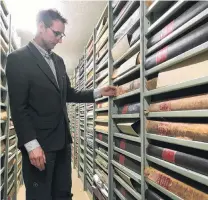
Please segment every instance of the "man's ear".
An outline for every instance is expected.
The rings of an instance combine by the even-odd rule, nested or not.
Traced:
[[[37,29],[38,27],[38,32],[41,33],[43,33],[45,30],[45,24],[43,22],[39,22],[38,25]]]

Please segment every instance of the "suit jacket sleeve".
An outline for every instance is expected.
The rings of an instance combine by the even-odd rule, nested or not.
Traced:
[[[35,130],[32,125],[32,123],[30,117],[28,113],[28,109],[29,93],[30,85],[28,77],[26,73],[27,71],[26,67],[19,61],[19,59],[18,55],[14,54],[10,54],[7,59],[6,74],[8,85],[8,89],[10,101],[10,105],[12,118],[17,135],[18,136],[19,146],[21,146],[30,141],[34,139],[36,139],[36,134]]]
[[[67,102],[71,102],[84,103],[93,103],[95,101],[93,93],[93,90],[87,90],[79,91],[71,87],[71,85],[68,75],[66,75],[67,81]]]

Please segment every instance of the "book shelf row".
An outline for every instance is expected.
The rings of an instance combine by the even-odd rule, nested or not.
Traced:
[[[6,76],[5,71],[7,55],[11,52],[20,47],[20,38],[18,38],[14,27],[12,23],[12,17],[8,9],[7,5],[5,1],[1,1],[0,6],[1,17],[0,20],[0,24],[1,36],[0,34],[1,43],[0,48],[1,46],[1,84],[0,82],[1,90],[1,137],[0,135],[1,141],[1,146],[0,150],[1,158],[1,170],[0,168],[1,176],[1,181],[0,185],[1,191],[1,199],[16,199],[17,193],[23,181],[22,178],[22,159],[21,152],[17,148],[17,140],[12,120],[10,116],[10,112],[8,98],[8,92]]]
[[[84,54],[75,70],[76,84],[77,89],[97,89],[109,85],[114,85],[117,89],[116,97],[103,97],[95,100],[95,104],[80,104],[76,114],[79,118],[78,131],[75,131],[78,136],[78,173],[84,183],[84,190],[88,190],[94,199],[146,199],[150,200],[169,199],[208,199],[208,176],[207,172],[208,162],[207,152],[208,148],[208,125],[207,120],[208,112],[207,89],[208,83],[207,79],[208,31],[207,21],[208,17],[208,3],[204,1],[156,1],[109,1],[100,18],[84,50]]]

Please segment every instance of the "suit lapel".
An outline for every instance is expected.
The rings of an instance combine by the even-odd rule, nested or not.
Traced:
[[[63,82],[62,75],[60,70],[59,61],[57,58],[57,57],[53,52],[52,55],[51,54],[54,63],[57,75],[57,78],[59,86],[60,91],[64,90],[63,89]]]
[[[60,91],[55,78],[53,73],[50,68],[50,67],[41,54],[35,46],[30,42],[28,45],[28,47],[31,52],[36,59],[34,59],[37,63],[39,67],[47,77],[52,83],[54,85],[58,92],[60,92]],[[57,76],[58,78],[58,75]]]

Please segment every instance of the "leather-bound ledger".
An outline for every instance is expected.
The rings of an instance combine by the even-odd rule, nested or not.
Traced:
[[[166,200],[162,198],[157,194],[149,189],[147,190],[146,190],[145,194],[146,200]]]
[[[125,104],[125,105],[118,108],[118,113],[121,114],[130,114],[139,113],[140,111],[140,103],[133,103],[129,104]]]
[[[157,82],[158,78],[157,77],[152,79],[151,79],[147,81],[146,82],[146,86],[147,90],[152,90],[157,88]]]
[[[146,123],[146,131],[149,133],[165,136],[172,137],[181,138],[179,139],[198,141],[208,143],[208,124],[200,124],[188,123],[168,122],[157,121],[147,120]]]
[[[155,103],[150,104],[148,111],[151,112],[158,112],[171,111],[190,110],[199,110],[208,109],[208,94],[202,94],[204,95],[199,95],[188,97],[171,100]]]
[[[108,101],[107,102],[99,103],[97,103],[97,108],[107,108],[109,104]]]
[[[155,0],[145,0],[145,3],[147,7],[150,7],[154,1]]]
[[[137,53],[134,55],[125,62],[118,68],[113,71],[113,73],[112,78],[114,79],[122,75],[128,71],[136,67],[136,65],[140,63],[140,55],[141,54]]]
[[[7,120],[7,112],[3,110],[1,110],[1,115],[0,113],[1,119],[2,120]]]
[[[141,174],[141,167],[140,162],[133,159],[123,154],[119,153],[115,151],[114,152],[114,156],[113,156],[115,161],[122,165],[138,174]]]
[[[187,184],[176,179],[158,170],[151,167],[147,167],[146,169],[145,167],[145,177],[150,180],[179,197],[185,200],[199,200],[197,199],[203,200],[207,200],[208,198],[208,194],[205,193],[188,185]]]
[[[156,146],[152,145],[149,145],[147,149],[147,154],[164,160],[168,162],[170,162],[182,167],[186,168],[199,173],[201,174],[208,175],[208,160],[203,158],[198,157],[193,155],[191,155],[181,152],[169,149]]]
[[[163,28],[148,40],[147,45],[148,48],[152,46],[160,41],[166,37],[180,27],[193,18],[207,8],[208,8],[208,1],[200,1],[188,9],[175,19],[173,20],[167,25]]]
[[[117,87],[116,96],[118,96],[129,92],[140,88],[140,80],[139,78],[137,79],[132,81],[125,84],[121,85]]]
[[[96,124],[95,129],[95,130],[99,132],[99,131],[103,131],[108,132],[108,126],[107,126]]]
[[[123,181],[127,183],[131,188],[140,193],[141,191],[141,185],[135,181],[130,177],[121,171],[119,169],[115,168],[115,171],[118,176],[120,176],[121,179],[123,179]]]
[[[145,64],[145,68],[148,69],[152,68],[157,65],[162,63],[183,53],[191,49],[208,41],[208,22],[188,33],[175,41],[147,58]]]

